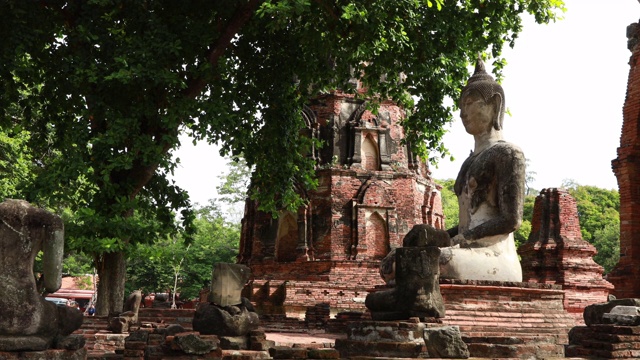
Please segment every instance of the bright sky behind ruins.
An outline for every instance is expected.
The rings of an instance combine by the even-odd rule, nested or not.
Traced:
[[[504,117],[504,139],[520,146],[529,160],[529,171],[535,172],[534,189],[559,187],[565,179],[571,179],[582,185],[591,185],[608,189],[617,189],[617,181],[611,169],[611,161],[616,158],[622,123],[622,107],[625,99],[630,53],[626,45],[626,26],[640,19],[640,3],[636,0],[565,0],[567,11],[564,15],[565,19],[548,25],[536,25],[531,17],[524,20],[524,29],[517,40],[514,49],[505,48],[504,55],[508,62],[504,72],[503,86],[506,94],[506,104],[512,115]],[[183,138],[182,147],[176,154],[181,160],[181,165],[176,171],[174,178],[179,185],[188,191],[193,201],[203,204],[216,197],[216,187],[219,183],[218,176],[226,171],[226,160],[220,158],[216,147],[200,143],[194,147],[189,139]],[[466,133],[456,112],[454,121],[443,141],[456,160],[441,159],[438,168],[431,166],[433,177],[437,179],[455,178],[462,163],[473,147],[473,138]]]

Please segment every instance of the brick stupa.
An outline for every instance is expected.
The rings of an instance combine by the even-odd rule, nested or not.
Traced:
[[[528,241],[519,248],[523,272],[523,281],[545,284],[560,284],[565,292],[564,307],[569,313],[575,314],[577,319],[581,321],[584,308],[588,305],[607,301],[609,292],[613,289],[613,285],[602,278],[603,267],[594,262],[593,257],[597,252],[596,248],[582,238],[578,215],[576,200],[564,189],[551,188],[542,190],[536,199],[532,219],[532,229]]]
[[[300,189],[299,193],[309,204],[296,212],[282,212],[276,220],[268,214],[257,210],[257,203],[250,201],[246,202],[238,262],[250,266],[253,277],[248,295],[254,304],[268,313],[284,311],[287,316],[302,317],[306,308],[325,303],[330,306],[333,312],[340,310],[363,310],[367,290],[384,284],[379,274],[379,264],[392,248],[402,246],[402,238],[416,224],[424,223],[443,229],[444,223],[439,187],[430,178],[427,164],[415,156],[403,142],[404,130],[400,124],[406,113],[393,102],[382,102],[377,115],[367,109],[368,103],[336,90],[314,100],[302,110],[306,125],[305,133],[324,142],[324,146],[311,154],[317,163],[318,188],[312,191]]]

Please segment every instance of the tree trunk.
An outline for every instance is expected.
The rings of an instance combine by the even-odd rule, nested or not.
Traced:
[[[97,265],[98,277],[97,300],[95,316],[106,316],[112,313],[121,313],[123,310],[123,305],[125,296],[124,292],[126,276],[126,260],[123,252],[103,253]]]

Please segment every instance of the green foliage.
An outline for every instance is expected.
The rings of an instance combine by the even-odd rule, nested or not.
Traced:
[[[531,195],[536,196],[540,192],[530,187],[532,186],[530,185],[535,181],[535,177],[537,174],[535,171],[530,170],[526,171],[525,180],[525,189],[526,187],[525,195]],[[530,165],[530,161],[529,159],[525,159],[527,169]]]
[[[0,130],[0,199],[9,198],[24,198],[23,189],[31,183],[35,176],[34,160],[27,146],[29,139],[29,132],[16,128],[14,129]]]
[[[444,125],[452,120],[453,107],[444,105],[446,97],[456,99],[469,74],[467,68],[479,53],[490,51],[498,75],[505,62],[499,57],[505,43],[511,47],[522,27],[520,15],[531,12],[541,24],[555,20],[564,3],[556,0],[459,1],[375,0],[364,6],[358,1],[255,0],[235,1],[186,0],[123,1],[109,0],[56,2],[9,0],[0,3],[3,20],[0,26],[0,80],[4,85],[0,98],[1,129],[15,128],[16,119],[30,135],[30,147],[41,169],[28,193],[27,200],[74,212],[68,229],[73,248],[93,254],[98,271],[117,275],[125,262],[118,259],[139,244],[177,235],[174,213],[180,209],[186,240],[193,233],[194,216],[186,193],[166,178],[176,167],[171,152],[179,146],[179,133],[186,132],[195,139],[221,143],[223,155],[243,155],[250,166],[255,166],[251,197],[258,200],[264,210],[296,209],[303,203],[293,184],[308,188],[316,186],[313,161],[304,155],[311,145],[310,140],[300,136],[302,106],[310,98],[334,88],[355,91],[346,84],[357,73],[367,91],[359,96],[391,98],[412,111],[404,123],[408,140],[416,154],[433,159],[448,152],[442,143]],[[122,276],[104,277],[98,301],[98,315],[117,310],[119,304],[105,293],[124,290]],[[102,300],[114,302],[103,309]]]
[[[228,162],[227,165],[229,172],[218,177],[224,182],[216,188],[220,201],[232,205],[242,202],[246,200],[251,174],[251,169],[247,164],[243,157],[236,157],[236,159]]]
[[[523,220],[521,225],[519,229],[514,232],[514,238],[517,248],[526,242],[528,239],[532,229],[532,218],[535,201],[536,196],[532,195],[525,195],[523,206]]]
[[[597,263],[604,267],[605,274],[610,272],[618,262],[620,257],[620,225],[618,221],[617,223],[608,224],[603,228],[595,231],[594,236],[593,245],[597,248],[598,252],[594,259]]]
[[[93,274],[94,271],[93,266],[93,258],[89,256],[82,252],[66,252],[63,261],[63,273],[72,276],[77,277],[89,274]]]
[[[210,281],[213,264],[219,262],[226,262],[235,263],[240,235],[240,229],[239,224],[232,224],[225,221],[223,216],[213,203],[196,210],[197,216],[194,222],[196,230],[193,240],[188,246],[183,238],[179,237],[161,239],[154,244],[137,244],[135,252],[137,256],[130,258],[127,274],[127,292],[137,289],[142,289],[144,293],[155,292],[166,292],[173,289],[175,273],[178,273],[178,291],[183,299],[197,298],[200,290],[207,286]]]
[[[442,186],[441,192],[443,211],[445,218],[445,223],[447,229],[453,228],[457,226],[459,222],[459,207],[457,197],[455,194],[454,189],[455,179],[447,179],[445,180],[435,180],[436,183]]]
[[[586,186],[580,185],[572,180],[564,180],[563,185],[576,200],[581,229],[582,237],[594,245],[599,253],[593,258],[596,262],[604,267],[606,272],[610,271],[617,262],[619,258],[620,216],[619,217],[620,200],[618,191],[603,189],[592,186]]]

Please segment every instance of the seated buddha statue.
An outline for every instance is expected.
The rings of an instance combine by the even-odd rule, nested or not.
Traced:
[[[482,61],[478,60],[475,71],[462,91],[460,103],[460,115],[466,131],[474,137],[474,150],[464,162],[457,177],[454,188],[459,202],[459,225],[448,230],[453,245],[442,249],[440,260],[440,278],[447,279],[511,281],[517,282],[522,281],[522,271],[516,250],[513,233],[521,225],[523,208],[525,179],[525,158],[522,151],[519,147],[504,140],[502,129],[505,107],[503,88],[486,71]]]

